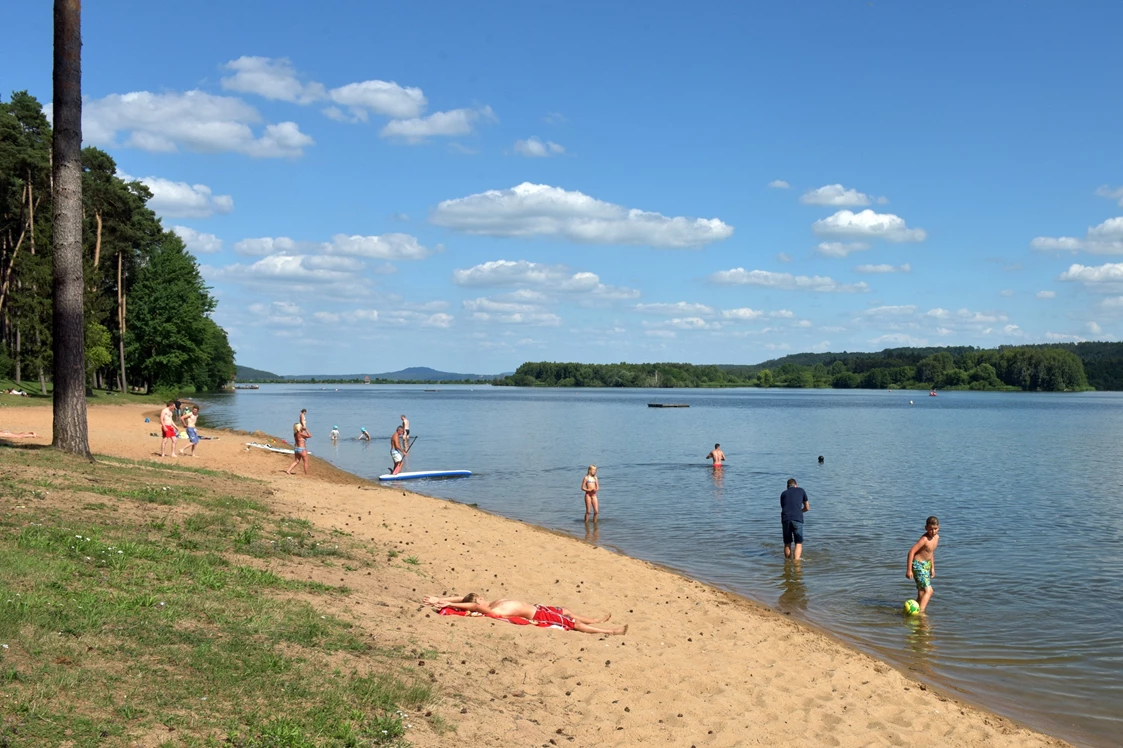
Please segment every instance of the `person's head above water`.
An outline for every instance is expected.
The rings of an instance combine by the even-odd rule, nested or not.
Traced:
[[[824,458],[821,454],[818,458],[818,463],[822,464],[823,462],[824,464]]]
[[[365,427],[361,427],[360,431],[364,433],[368,431],[367,430]]]
[[[714,449],[716,449],[720,448],[720,444],[715,442]]]
[[[338,425],[333,425],[333,429],[337,429],[339,428]]]

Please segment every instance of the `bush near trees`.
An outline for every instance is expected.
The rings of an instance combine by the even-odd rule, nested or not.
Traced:
[[[98,148],[82,148],[83,254],[84,261],[87,377],[89,386],[121,390],[125,387],[213,390],[228,384],[234,377],[234,353],[223,330],[210,317],[216,305],[182,239],[164,227],[147,204],[153,195],[143,183],[121,179],[113,157]],[[6,103],[0,99],[0,376],[36,381],[44,392],[51,376],[52,212],[50,184],[51,127],[38,100],[26,92],[14,92]]]
[[[1074,391],[1091,389],[1080,357],[1074,351],[1058,346],[1020,346],[987,350],[966,347],[943,349],[888,349],[879,353],[799,354],[753,367],[669,363],[600,365],[575,363],[529,362],[495,384],[517,386],[586,387],[717,387],[740,386],[801,388],[824,387],[843,389],[935,388],[946,389],[1047,391]],[[1123,381],[1117,370],[1104,363],[1103,381]],[[1123,350],[1113,364],[1123,368]],[[1108,361],[1106,352],[1096,349],[1101,361]],[[797,362],[803,356],[816,357],[804,363]]]

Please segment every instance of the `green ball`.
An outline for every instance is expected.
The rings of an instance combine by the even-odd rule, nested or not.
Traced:
[[[903,607],[903,613],[907,615],[917,615],[920,611],[920,606],[916,600],[909,599],[904,602]]]

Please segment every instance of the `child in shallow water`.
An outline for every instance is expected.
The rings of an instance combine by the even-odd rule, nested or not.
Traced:
[[[582,481],[582,491],[584,492],[585,506],[584,522],[588,522],[591,510],[595,522],[598,518],[599,512],[598,494],[599,486],[599,482],[596,475],[597,469],[595,465],[590,465]]]
[[[939,519],[935,516],[929,516],[926,522],[926,531],[908,552],[907,560],[906,577],[914,580],[917,588],[917,601],[922,612],[924,611],[933,594],[932,579],[935,575],[934,553],[939,542]]]

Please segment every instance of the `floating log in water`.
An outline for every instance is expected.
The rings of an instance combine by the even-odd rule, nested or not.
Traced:
[[[687,408],[691,406],[688,404],[680,403],[648,403],[648,407],[653,408]]]

